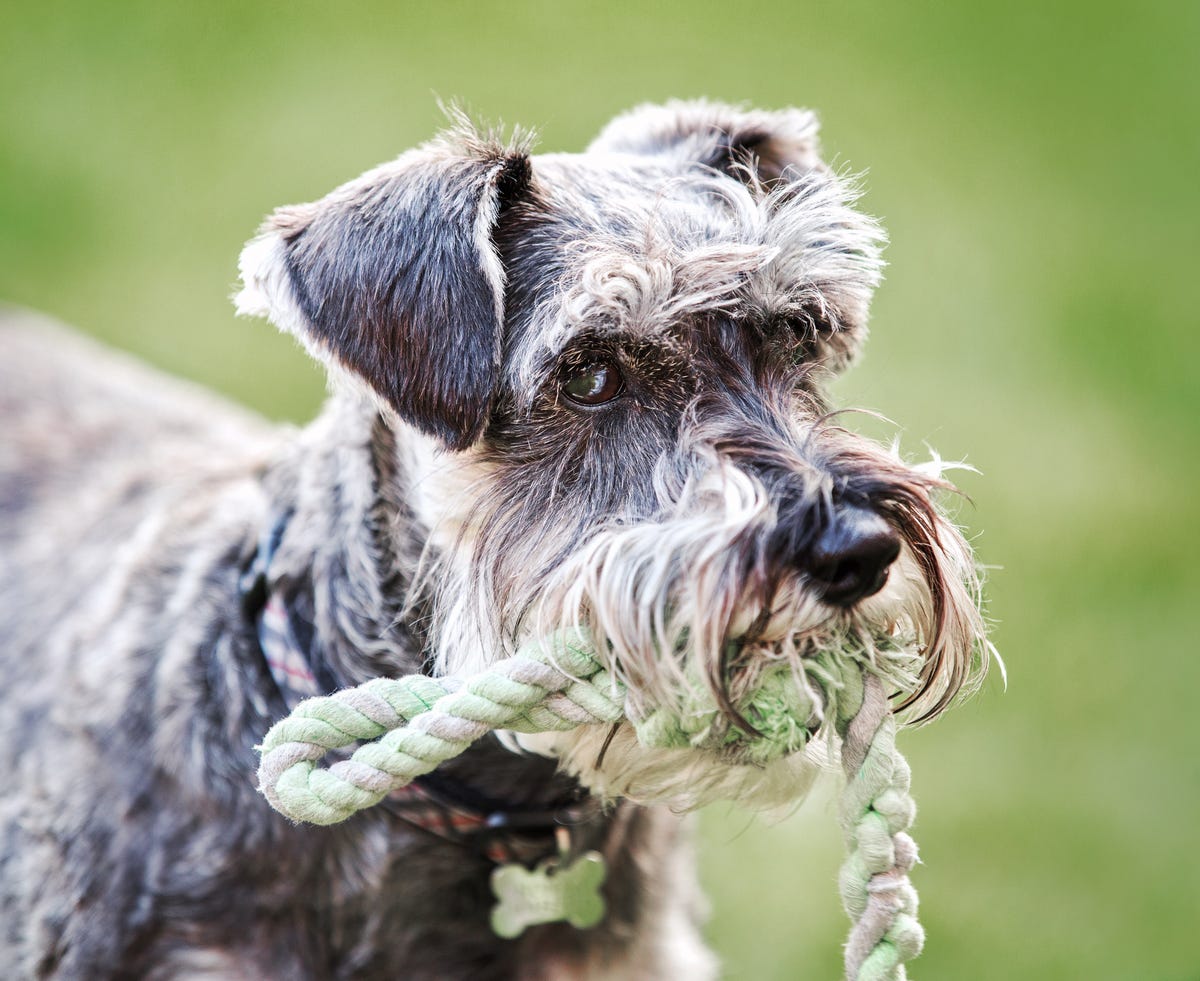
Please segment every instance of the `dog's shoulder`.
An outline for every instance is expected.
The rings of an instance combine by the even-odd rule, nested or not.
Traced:
[[[86,337],[45,315],[15,307],[0,306],[0,416],[9,424],[23,415],[55,413],[58,421],[103,422],[118,414],[124,417],[123,424],[146,428],[186,429],[195,432],[235,425],[250,433],[264,434],[270,427],[258,416],[196,385],[169,376],[127,355]]]
[[[9,553],[0,570],[12,573],[23,543],[56,540],[60,554],[85,548],[81,535],[130,533],[141,519],[181,500],[196,500],[205,488],[257,472],[278,451],[283,431],[198,386],[171,377],[77,333],[44,315],[0,306],[0,548]]]
[[[57,465],[76,469],[119,457],[152,460],[160,449],[186,442],[194,451],[206,449],[238,455],[274,439],[274,428],[259,417],[195,385],[163,374],[129,355],[111,349],[43,315],[17,308],[0,307],[0,420],[5,431],[0,439],[0,483],[18,473],[26,480]]]

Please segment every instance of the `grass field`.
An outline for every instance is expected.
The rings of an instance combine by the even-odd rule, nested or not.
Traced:
[[[7,7],[0,28],[0,299],[42,308],[178,374],[198,379],[275,417],[301,421],[316,409],[324,383],[293,345],[262,322],[236,321],[229,301],[239,246],[274,205],[309,198],[426,137],[439,125],[435,97],[458,98],[484,118],[539,125],[544,149],[579,149],[612,113],[641,101],[695,95],[820,109],[829,156],[868,175],[865,207],[882,217],[893,239],[865,360],[840,383],[839,398],[903,421],[903,445],[920,457],[926,443],[981,470],[960,478],[971,502],[960,511],[989,567],[994,638],[1009,666],[1008,692],[994,676],[981,697],[932,727],[905,735],[922,812],[915,830],[925,863],[915,875],[930,943],[913,974],[934,979],[1200,979],[1200,735],[1197,730],[1200,509],[1200,321],[1187,298],[1200,254],[1200,4],[1013,1],[994,5],[847,1],[750,5],[682,4],[283,2],[63,2]],[[774,827],[722,808],[703,817],[702,866],[713,909],[709,932],[732,978],[760,980],[836,976],[844,927],[833,880],[840,853],[830,803],[819,798]]]

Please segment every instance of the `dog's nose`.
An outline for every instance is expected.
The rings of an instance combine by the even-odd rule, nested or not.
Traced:
[[[900,553],[900,540],[897,534],[879,514],[863,508],[850,506],[838,508],[808,555],[805,565],[812,580],[824,599],[831,604],[847,608],[882,589],[887,579],[889,568]]]

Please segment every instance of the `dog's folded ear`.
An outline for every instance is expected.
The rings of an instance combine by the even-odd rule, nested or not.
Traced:
[[[818,154],[818,120],[811,111],[792,108],[774,111],[751,110],[705,100],[671,100],[662,105],[644,104],[613,119],[592,143],[588,150],[671,156],[684,164],[698,164],[740,177],[754,177],[765,185],[792,179],[824,166]]]
[[[280,328],[293,333],[320,359],[361,379],[404,420],[458,450],[470,445],[482,434],[498,386],[504,316],[504,270],[492,239],[504,208],[526,192],[531,174],[525,146],[506,147],[459,126],[458,130],[365,174],[314,203],[278,209],[244,250],[239,264],[244,287],[235,299],[240,313],[267,316]]]

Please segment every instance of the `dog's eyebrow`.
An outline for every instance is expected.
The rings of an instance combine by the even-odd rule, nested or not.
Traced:
[[[565,295],[561,313],[565,325],[610,326],[637,334],[656,335],[667,334],[694,315],[730,312],[742,305],[748,280],[778,251],[770,246],[738,243],[715,243],[681,251],[663,249],[641,255],[621,250],[599,248],[585,261],[577,286]]]
[[[601,354],[622,349],[643,360],[657,352],[662,357],[658,360],[675,359],[686,359],[689,346],[686,339],[691,329],[690,325],[678,321],[670,327],[651,332],[626,330],[619,324],[588,326],[562,333],[554,342],[538,349],[533,358],[539,378],[552,374],[561,363],[574,361],[591,353]]]

